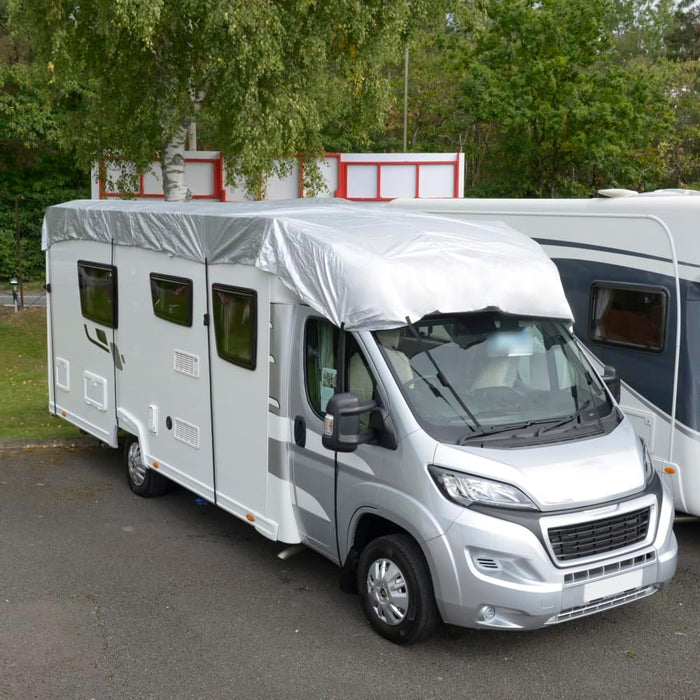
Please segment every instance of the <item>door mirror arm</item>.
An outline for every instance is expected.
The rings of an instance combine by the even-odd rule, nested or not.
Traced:
[[[370,418],[370,428],[373,435],[373,443],[381,447],[395,451],[398,447],[398,437],[390,414],[383,406],[378,406],[371,411]]]

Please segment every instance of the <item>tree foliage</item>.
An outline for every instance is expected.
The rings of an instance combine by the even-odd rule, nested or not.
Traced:
[[[66,0],[9,0],[15,28],[30,40],[55,91],[73,107],[66,111],[62,131],[85,165],[105,158],[128,159],[141,171],[159,156],[167,166],[181,163],[186,128],[196,119],[204,141],[224,152],[230,174],[243,177],[249,188],[254,191],[273,169],[283,167],[279,156],[300,152],[319,156],[328,142],[361,141],[369,129],[380,125],[390,94],[382,67],[397,55],[406,37],[428,11],[425,0],[350,0],[260,0],[252,3],[229,0]]]
[[[6,28],[7,14],[5,0],[0,0],[0,183],[0,279],[6,279],[18,273],[16,237],[19,233],[23,262],[24,279],[35,279],[43,277],[44,259],[41,250],[41,224],[46,207],[70,199],[89,196],[89,174],[77,167],[71,151],[61,148],[60,131],[60,109],[53,101],[51,91],[43,73],[30,59],[28,47],[11,39]]]
[[[677,186],[700,181],[696,127],[700,120],[697,86],[697,60],[692,59],[699,28],[696,1],[646,0],[468,0],[453,3],[454,11],[415,38],[411,50],[410,131],[413,135],[411,146],[418,150],[443,150],[448,143],[465,152],[467,194],[502,196],[586,196],[601,187],[619,186],[645,190],[663,186]],[[398,113],[390,131],[397,149]],[[394,81],[397,95],[402,86],[398,75]]]

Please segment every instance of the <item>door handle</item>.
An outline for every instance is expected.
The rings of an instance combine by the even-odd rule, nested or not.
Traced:
[[[306,439],[306,425],[305,420],[303,416],[297,415],[294,420],[294,439],[296,444],[300,447],[305,447]]]

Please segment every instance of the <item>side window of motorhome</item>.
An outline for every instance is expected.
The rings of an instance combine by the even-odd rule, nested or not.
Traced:
[[[113,266],[85,261],[78,261],[78,277],[81,312],[84,317],[97,323],[113,328],[117,328],[117,268]]]
[[[164,275],[156,273],[150,273],[150,283],[153,309],[155,316],[179,325],[192,326],[192,295],[193,285],[192,280]]]
[[[592,339],[601,342],[660,352],[664,345],[668,295],[665,289],[661,288],[634,287],[604,283],[593,283],[591,292],[590,315],[590,334]]]
[[[212,287],[213,313],[217,351],[219,357],[229,362],[252,370],[256,368],[257,324],[257,293],[253,290],[214,284]]]
[[[305,366],[307,391],[310,403],[315,412],[321,416],[325,413],[327,403],[336,390],[337,368],[336,363],[339,335],[338,328],[326,320],[313,318],[307,321],[306,328],[305,353],[306,361]],[[375,383],[362,352],[354,337],[348,333],[346,351],[346,390],[355,393],[362,402],[368,401],[374,396]]]

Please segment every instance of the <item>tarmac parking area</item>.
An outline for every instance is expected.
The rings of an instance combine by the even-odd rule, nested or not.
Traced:
[[[370,630],[356,597],[339,592],[337,567],[307,549],[285,562],[276,556],[286,546],[265,539],[244,523],[175,486],[162,498],[147,500],[133,495],[126,484],[120,454],[106,448],[0,449],[0,698],[382,698],[620,698],[700,698],[700,521],[678,523],[675,529],[680,544],[679,569],[671,585],[650,599],[533,633],[494,633],[443,626],[430,641],[411,647],[396,647]]]

